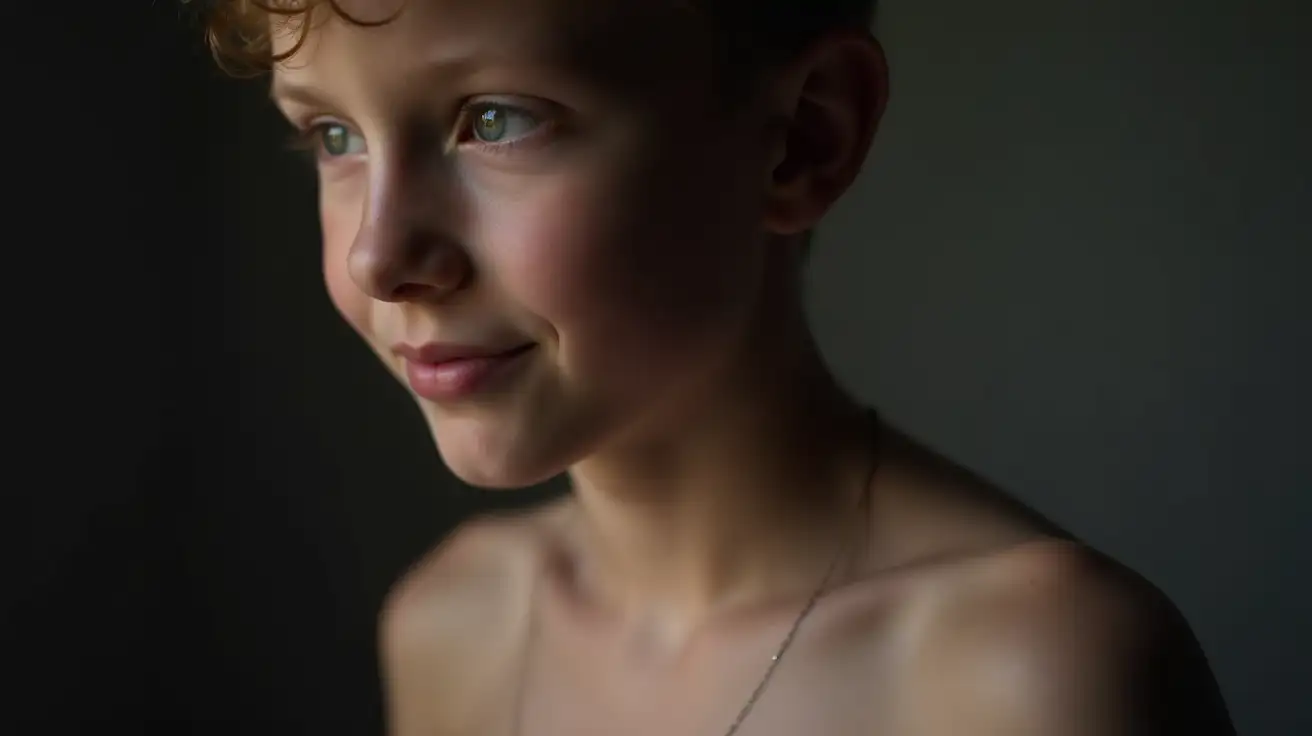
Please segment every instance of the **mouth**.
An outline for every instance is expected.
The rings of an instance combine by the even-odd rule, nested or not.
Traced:
[[[509,348],[498,348],[436,344],[431,344],[415,348],[403,346],[395,351],[405,359],[407,380],[414,394],[438,403],[449,403],[468,398],[491,386],[493,379],[507,374],[515,367],[524,363],[528,354],[537,347],[537,343],[527,343]]]

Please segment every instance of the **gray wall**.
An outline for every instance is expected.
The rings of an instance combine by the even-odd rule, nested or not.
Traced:
[[[1291,0],[992,0],[884,0],[880,32],[892,55],[895,97],[866,174],[819,237],[811,293],[820,339],[846,382],[916,434],[1014,490],[1019,496],[1147,574],[1178,601],[1207,647],[1244,735],[1312,734],[1308,591],[1312,474],[1304,449],[1309,402],[1309,228],[1308,4]],[[534,493],[488,496],[461,488],[441,466],[415,409],[331,311],[320,280],[312,173],[278,151],[283,133],[259,85],[217,76],[173,2],[94,4],[38,22],[36,74],[17,74],[9,177],[21,191],[6,252],[6,331],[18,376],[7,381],[8,471],[3,497],[27,524],[0,602],[8,679],[0,732],[85,734],[143,721],[171,734],[370,734],[381,726],[373,621],[385,589],[404,566],[473,509],[533,500]]]
[[[1312,579],[1308,572],[1312,526],[1312,389],[1312,104],[1311,6],[1305,3],[1162,0],[882,0],[879,32],[891,59],[894,97],[866,173],[818,240],[811,295],[821,342],[850,386],[918,434],[1149,576],[1177,601],[1195,627],[1216,669],[1242,733],[1254,736],[1312,734]]]

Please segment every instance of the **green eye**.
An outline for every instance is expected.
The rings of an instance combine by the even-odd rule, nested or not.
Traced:
[[[473,110],[472,133],[473,138],[482,143],[501,143],[521,137],[530,133],[539,125],[538,121],[527,111],[509,106],[489,103],[476,106]]]
[[[479,115],[475,127],[475,137],[486,142],[495,142],[503,136],[505,131],[505,122],[500,110],[495,108],[487,108]]]
[[[322,126],[319,131],[320,143],[323,153],[329,157],[336,157],[355,154],[364,151],[363,139],[345,126],[337,123],[330,123]]]

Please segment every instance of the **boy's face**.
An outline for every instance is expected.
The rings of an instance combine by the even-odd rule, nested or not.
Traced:
[[[693,14],[666,0],[409,0],[402,15],[384,26],[358,27],[326,14],[317,18],[304,50],[275,70],[273,97],[295,126],[313,131],[319,165],[325,279],[334,305],[398,378],[410,387],[450,468],[469,483],[519,487],[551,476],[650,414],[683,400],[737,355],[759,298],[765,255],[761,223],[771,144],[764,116],[750,104],[730,114],[717,105],[710,64],[711,45]],[[514,357],[430,372],[416,383],[397,345],[456,344],[495,352],[531,345]],[[358,19],[384,18],[400,0],[343,2]],[[293,38],[281,34],[274,50],[287,48]],[[480,381],[464,380],[492,365]]]

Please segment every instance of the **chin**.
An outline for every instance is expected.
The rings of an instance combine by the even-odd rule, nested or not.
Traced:
[[[545,482],[565,471],[571,460],[560,443],[543,443],[544,438],[553,437],[553,433],[528,428],[527,424],[485,416],[438,415],[427,407],[424,413],[437,450],[446,467],[461,481],[476,488],[491,490],[514,490],[528,488]],[[558,440],[560,433],[554,433]]]
[[[518,490],[527,489],[550,480],[559,473],[549,472],[534,472],[533,469],[502,462],[489,462],[482,458],[477,458],[445,451],[439,444],[439,453],[448,469],[462,482],[477,489],[493,491],[500,490]]]

